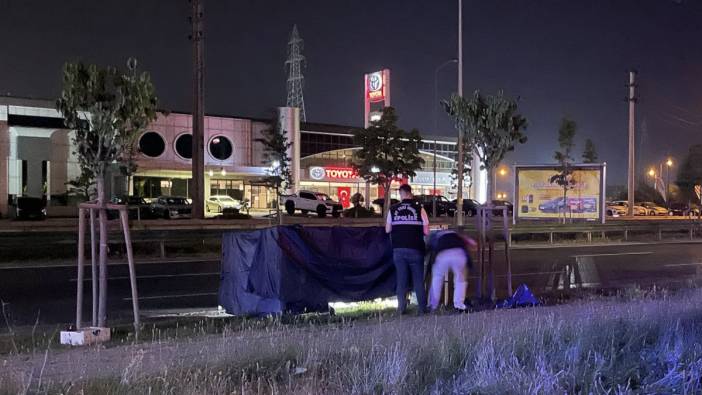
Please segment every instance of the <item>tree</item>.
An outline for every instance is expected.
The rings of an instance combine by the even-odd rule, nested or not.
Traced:
[[[464,188],[470,188],[472,185],[472,179],[471,175],[472,165],[472,156],[470,142],[466,140],[466,135],[464,134],[463,144],[464,156],[463,182]],[[458,183],[458,162],[456,161],[453,166],[450,175],[451,189],[457,189]]]
[[[558,132],[558,142],[560,150],[555,152],[554,157],[559,164],[559,172],[550,178],[550,183],[559,185],[563,190],[563,221],[565,224],[568,204],[567,201],[567,191],[575,187],[575,182],[573,175],[573,170],[572,165],[574,160],[571,155],[574,145],[574,138],[576,133],[577,127],[576,123],[572,120],[567,118],[563,118]]]
[[[120,164],[124,163],[125,155],[133,143],[135,137],[152,121],[156,118],[157,98],[148,73],[137,73],[135,59],[129,59],[127,73],[123,73],[114,67],[102,68],[96,65],[88,65],[81,63],[66,63],[63,72],[63,89],[57,103],[57,110],[63,115],[66,126],[75,131],[74,143],[80,163],[94,175],[96,184],[97,202],[102,208],[99,209],[99,243],[100,291],[98,307],[98,326],[104,326],[106,318],[107,282],[107,216],[104,204],[109,200],[105,195],[105,176],[107,167],[114,163]]]
[[[594,144],[591,139],[587,138],[585,142],[585,148],[582,154],[582,158],[584,163],[596,163],[598,159],[598,155]]]
[[[279,200],[283,192],[292,185],[291,159],[287,152],[292,145],[288,139],[286,131],[284,131],[277,115],[271,122],[270,127],[262,131],[262,137],[255,140],[263,145],[263,164],[270,166],[267,171],[268,175],[265,179],[265,183],[270,187],[275,188],[276,194],[276,210],[279,224],[282,224],[282,215]]]
[[[72,180],[65,183],[68,187],[68,193],[76,196],[79,200],[84,201],[90,200],[93,195],[93,191],[95,184],[95,179],[94,175],[91,170],[85,168],[81,168],[81,174]]]
[[[516,144],[522,144],[526,142],[527,138],[523,132],[527,125],[527,120],[517,112],[517,101],[507,97],[500,91],[495,95],[483,96],[477,89],[470,99],[453,94],[450,99],[443,101],[444,109],[454,120],[457,129],[462,130],[471,152],[478,156],[482,169],[486,170],[488,174],[487,181],[488,205],[492,206],[492,197],[494,197],[493,173],[508,151],[514,150]]]
[[[390,187],[393,180],[398,180],[404,177],[413,177],[424,162],[419,153],[419,146],[421,142],[421,138],[417,129],[407,132],[397,127],[398,115],[393,107],[385,107],[379,120],[371,122],[368,128],[358,130],[354,135],[354,143],[361,148],[354,153],[353,165],[360,177],[374,184],[381,186],[385,192],[383,213],[387,213],[390,205]]]
[[[702,144],[697,144],[691,146],[686,157],[679,167],[676,182],[676,184],[679,188],[681,197],[689,201],[697,201],[697,197],[694,191],[694,185],[702,185]]]

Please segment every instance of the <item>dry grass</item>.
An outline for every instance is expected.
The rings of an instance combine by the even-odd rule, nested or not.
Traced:
[[[254,327],[224,329],[221,334],[171,339],[155,338],[152,342],[122,346],[37,352],[0,359],[0,393],[129,394],[322,393],[475,393],[542,394],[567,393],[702,393],[702,290],[688,290],[672,296],[660,295],[653,298],[638,294],[630,298],[600,298],[561,306],[502,311],[490,311],[467,315],[385,318],[334,325],[289,326],[276,321]]]

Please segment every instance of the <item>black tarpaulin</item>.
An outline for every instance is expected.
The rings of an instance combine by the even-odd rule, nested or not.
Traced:
[[[395,279],[390,240],[383,228],[278,226],[274,228],[245,232],[231,232],[223,235],[222,246],[222,269],[219,302],[229,314],[245,315],[326,310],[330,301],[359,301],[390,296],[394,293]]]

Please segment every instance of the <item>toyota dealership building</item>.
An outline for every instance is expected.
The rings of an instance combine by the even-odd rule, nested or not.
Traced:
[[[79,176],[80,172],[72,141],[74,133],[66,128],[52,101],[0,96],[0,215],[6,216],[16,198],[22,196],[42,197],[46,200],[49,212],[64,212],[75,205],[68,193],[67,183]],[[237,199],[249,199],[252,208],[261,209],[272,208],[275,204],[275,192],[266,186],[263,179],[271,169],[271,164],[264,161],[263,146],[255,140],[261,137],[261,131],[270,127],[271,120],[223,115],[207,115],[205,119],[205,174],[206,196],[226,194]],[[353,142],[354,127],[306,122],[301,124],[295,108],[280,108],[280,119],[293,144],[291,152],[295,188],[323,192],[348,204],[348,197],[359,191],[372,201],[380,195],[377,186],[368,184],[354,173],[351,163],[356,147]],[[163,195],[190,196],[191,184],[192,132],[192,116],[186,113],[163,113],[138,137],[137,172],[127,179],[117,171],[111,172],[107,185],[109,195],[139,195],[148,200]],[[425,161],[424,167],[409,181],[419,193],[429,194],[433,192],[454,198],[450,174],[456,158],[456,139],[433,139],[422,142],[421,153]],[[436,158],[436,178],[434,171],[434,158]],[[391,193],[396,196],[396,186]]]

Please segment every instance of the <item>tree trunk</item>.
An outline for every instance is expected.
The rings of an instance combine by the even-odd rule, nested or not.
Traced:
[[[495,188],[493,175],[495,170],[494,168],[489,168],[487,171],[487,187],[486,200],[485,204],[488,208],[493,206],[493,201],[495,194]]]
[[[282,212],[280,208],[280,196],[281,198],[280,190],[279,186],[276,186],[276,208],[278,220],[278,225],[283,225],[283,217]]]
[[[567,210],[568,206],[567,201],[567,187],[564,187],[563,190],[563,223],[564,225],[567,221]]]
[[[392,181],[388,182],[385,182],[382,184],[384,189],[383,213],[383,218],[384,218],[388,215],[389,209],[391,205],[391,196],[390,189],[391,183]]]
[[[97,199],[98,203],[101,207],[99,210],[99,289],[98,312],[98,327],[104,327],[106,323],[107,282],[107,218],[106,211],[103,206],[106,202],[105,193],[105,184],[104,175],[96,175],[97,189]]]

